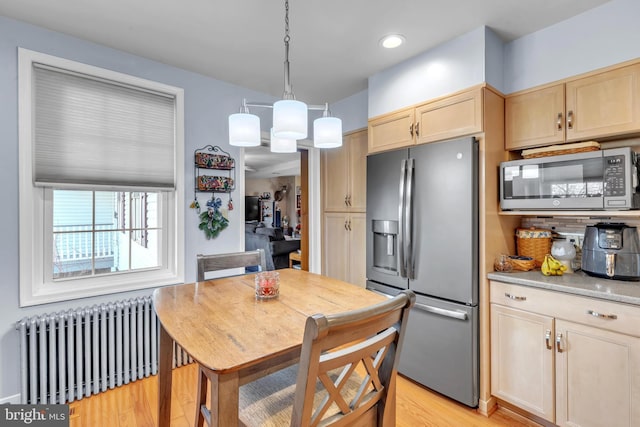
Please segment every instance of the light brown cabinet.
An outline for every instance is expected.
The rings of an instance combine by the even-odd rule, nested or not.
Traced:
[[[640,354],[640,308],[599,300],[492,281],[490,287],[491,311],[491,391],[493,395],[530,413],[561,426],[580,426],[585,427],[609,425],[628,427],[640,425]]]
[[[576,141],[599,137],[606,137],[640,131],[640,64],[638,64],[567,82],[566,87],[566,141]]]
[[[564,130],[564,84],[554,86],[518,95],[507,97],[505,101],[505,142],[507,151],[537,146],[549,145],[563,142],[565,137]]]
[[[360,131],[345,135],[342,147],[323,151],[322,156],[322,171],[324,206],[324,211],[353,212],[364,212],[366,208],[366,166],[367,144],[367,131]]]
[[[322,158],[323,226],[322,271],[325,275],[365,287],[366,277],[365,253],[366,230],[366,174],[367,130],[346,134],[342,148],[323,151]]]
[[[415,112],[413,108],[408,108],[370,120],[368,123],[368,152],[372,153],[385,151],[398,148],[407,147],[415,144],[414,131]]]
[[[366,267],[365,263],[366,243],[366,213],[350,213],[330,212],[324,214],[324,231],[323,274],[328,276],[364,287],[366,283]]]
[[[477,89],[457,94],[432,102],[423,105],[416,108],[416,143],[419,144],[449,139],[465,135],[470,135],[482,132],[483,128],[483,110],[482,89]]]
[[[373,153],[420,144],[449,139],[460,136],[476,134],[483,131],[483,88],[477,88],[467,91],[377,117],[370,120],[368,126],[369,141],[368,146],[369,153]]]
[[[580,78],[571,79],[559,84],[508,96],[505,103],[505,146],[507,150],[515,150],[558,143],[608,138],[626,134],[640,132],[640,63],[610,70]]]

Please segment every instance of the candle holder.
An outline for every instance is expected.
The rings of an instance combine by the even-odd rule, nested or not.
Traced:
[[[270,299],[278,297],[279,293],[279,273],[276,271],[267,271],[256,274],[255,279],[255,295],[257,299]]]

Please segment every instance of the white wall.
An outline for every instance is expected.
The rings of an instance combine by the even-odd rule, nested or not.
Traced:
[[[149,291],[75,300],[68,303],[50,304],[22,309],[18,308],[18,248],[19,244],[18,179],[18,129],[17,46],[113,70],[183,88],[185,92],[185,230],[185,280],[195,281],[195,254],[210,253],[241,250],[244,240],[244,196],[243,169],[236,170],[237,187],[233,194],[235,209],[229,213],[230,226],[215,239],[207,240],[198,228],[198,217],[194,210],[187,207],[193,199],[193,151],[208,144],[219,145],[240,161],[239,149],[228,145],[227,116],[236,111],[243,97],[257,101],[274,102],[272,97],[176,68],[6,18],[0,16],[0,175],[3,208],[0,213],[0,269],[2,273],[0,307],[0,401],[19,393],[19,345],[15,322],[26,316],[57,311],[150,293]],[[270,110],[264,109],[267,114],[260,117],[264,131],[270,128]],[[225,205],[229,196],[221,195]],[[207,198],[208,194],[201,194],[201,200]]]
[[[577,16],[508,43],[505,47],[505,93],[509,93],[573,76],[579,74],[640,57],[640,0],[614,0],[587,11]]]

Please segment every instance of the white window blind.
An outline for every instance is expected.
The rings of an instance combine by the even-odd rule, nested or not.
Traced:
[[[82,74],[34,63],[33,75],[34,81],[33,168],[34,184],[38,186],[57,187],[90,185],[95,187],[175,189],[176,105],[175,96],[101,79],[91,78]]]

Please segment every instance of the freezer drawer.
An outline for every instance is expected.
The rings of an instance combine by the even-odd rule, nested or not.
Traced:
[[[418,295],[415,304],[410,313],[399,364],[399,372],[431,389],[474,408],[478,405],[479,387],[478,312],[478,308]]]

